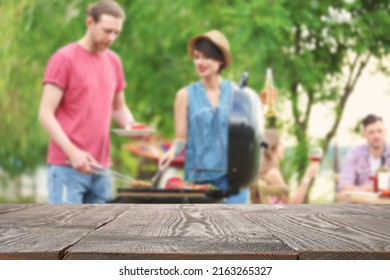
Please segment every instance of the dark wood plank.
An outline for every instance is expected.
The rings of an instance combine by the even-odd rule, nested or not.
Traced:
[[[117,205],[1,205],[0,210],[0,259],[187,259],[335,259],[390,259],[390,207],[386,205],[229,205],[219,204],[187,205],[183,204],[177,205],[164,204],[160,205]]]
[[[284,242],[299,253],[299,259],[390,259],[390,223],[389,206],[382,205],[280,205],[267,207],[266,206],[256,207],[239,206],[240,211],[248,218],[255,223],[260,225],[270,233]]]
[[[263,228],[248,219],[235,209],[224,205],[168,205],[136,205],[111,222],[86,236],[67,250],[64,259],[297,259],[296,253],[279,239],[266,232]]]
[[[37,206],[17,211],[0,214],[0,259],[61,259],[66,249],[70,246],[78,241],[92,231],[100,227],[110,221],[123,212],[122,206],[118,205],[37,205]]]

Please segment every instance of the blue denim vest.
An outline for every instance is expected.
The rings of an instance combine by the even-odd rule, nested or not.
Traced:
[[[220,94],[218,104],[214,109],[208,98],[204,87],[200,81],[191,84],[188,88],[188,121],[187,144],[185,164],[185,180],[189,182],[208,183],[227,175],[227,159],[228,137],[228,117],[230,109],[231,93],[231,81],[223,80],[220,85]]]

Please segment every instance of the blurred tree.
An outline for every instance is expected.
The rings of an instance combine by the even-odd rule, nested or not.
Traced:
[[[19,175],[27,173],[33,173],[38,166],[44,164],[46,156],[47,136],[36,120],[42,89],[42,78],[45,65],[49,57],[60,45],[70,41],[82,35],[83,22],[72,20],[76,15],[72,9],[81,1],[58,1],[28,0],[12,1],[1,1],[0,10],[2,17],[0,24],[0,111],[2,115],[2,121],[0,127],[1,142],[0,149],[0,168],[4,171],[2,178],[12,180],[17,196],[21,195],[21,185],[14,182],[20,182]],[[6,187],[7,183],[0,185]]]
[[[390,31],[387,27],[390,23],[390,4],[388,0],[378,1],[320,1],[316,0],[304,1],[270,1],[233,2],[237,5],[225,7],[234,28],[233,34],[243,33],[245,50],[241,52],[240,57],[250,69],[259,69],[261,73],[265,73],[265,68],[272,67],[278,84],[284,99],[290,104],[293,117],[290,121],[286,119],[278,125],[286,129],[295,137],[297,145],[293,154],[285,163],[290,171],[299,169],[300,176],[304,171],[308,161],[308,145],[315,143],[320,145],[326,153],[330,142],[336,133],[346,105],[364,69],[373,56],[378,60],[378,70],[389,73],[382,62],[389,56],[390,44]],[[334,110],[334,122],[329,131],[325,131],[323,139],[312,139],[308,133],[308,126],[316,104],[326,105]],[[284,115],[281,110],[279,114]]]

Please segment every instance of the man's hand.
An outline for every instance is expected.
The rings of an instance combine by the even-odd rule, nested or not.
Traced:
[[[88,175],[92,173],[92,168],[90,164],[92,162],[97,162],[90,154],[82,150],[76,148],[76,149],[72,150],[68,155],[70,162],[71,166],[80,173]]]
[[[374,192],[374,186],[371,184],[366,184],[362,186],[361,189],[363,191],[370,192]]]
[[[354,185],[350,184],[343,185],[341,191],[355,191],[362,192],[360,191],[370,192],[374,192],[374,188],[373,184],[369,183],[366,183],[366,184],[359,186]]]

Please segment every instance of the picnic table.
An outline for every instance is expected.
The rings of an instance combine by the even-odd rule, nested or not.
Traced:
[[[0,259],[171,259],[296,259],[390,259],[390,207],[386,205],[237,205],[215,204],[122,204],[82,205],[11,205],[0,205]]]
[[[369,192],[355,191],[343,191],[345,192],[340,192],[335,194],[335,200],[338,202],[359,203],[357,204],[390,204],[390,197],[382,197],[380,196],[376,193]]]

